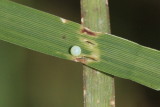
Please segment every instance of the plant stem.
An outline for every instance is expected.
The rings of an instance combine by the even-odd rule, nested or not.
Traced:
[[[115,107],[115,95],[114,90],[115,92],[114,85],[114,79],[112,76],[108,75],[105,74],[90,68],[86,66],[83,66],[83,75],[84,99],[84,107]],[[81,0],[81,18],[82,16],[81,22],[83,26],[88,28],[93,31],[99,32],[103,32],[110,33],[110,27],[109,14],[108,1],[106,0]]]

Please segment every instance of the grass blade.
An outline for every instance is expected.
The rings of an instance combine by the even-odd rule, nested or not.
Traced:
[[[119,77],[132,80],[141,84],[160,91],[160,51],[145,47],[138,44],[122,38],[109,34],[99,33],[93,32],[86,28],[83,28],[78,24],[70,21],[64,20],[56,16],[43,12],[6,0],[0,0],[0,39],[23,47],[37,51],[43,53],[61,58],[69,60],[77,61],[96,69]],[[69,53],[70,47],[75,45],[79,45],[82,49],[82,54],[78,57],[73,56]]]

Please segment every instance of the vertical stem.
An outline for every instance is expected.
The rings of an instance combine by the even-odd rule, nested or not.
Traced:
[[[25,53],[25,49],[14,46],[11,44],[5,43],[7,42],[0,41],[0,77],[0,107],[27,107],[26,104],[26,91],[25,84],[26,86],[25,77],[25,62],[26,58]]]
[[[84,107],[115,107],[114,82],[114,78],[108,75],[84,66],[83,71],[84,97]],[[81,22],[83,26],[88,28],[93,31],[110,33],[110,26],[109,15],[108,0],[81,0],[81,18],[82,16]]]

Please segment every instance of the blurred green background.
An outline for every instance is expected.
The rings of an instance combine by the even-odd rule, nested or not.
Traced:
[[[0,42],[0,107],[83,107],[82,80],[82,66],[81,64],[56,58],[23,48],[1,41]],[[154,48],[160,50],[160,1],[156,0],[122,0],[120,1],[116,0],[109,0],[110,8],[110,13],[112,33],[128,39],[139,43],[146,46]],[[116,107],[160,107],[160,92],[150,89],[141,85],[125,79],[115,78],[116,96]],[[35,8],[49,13],[54,14],[73,21],[80,23],[80,0],[13,0],[13,1]]]

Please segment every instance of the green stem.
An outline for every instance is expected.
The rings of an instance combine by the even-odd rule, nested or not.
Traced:
[[[84,90],[84,107],[115,107],[114,82],[114,81],[113,77],[110,76],[95,70],[88,67],[84,66],[83,74]],[[109,14],[108,1],[106,0],[81,0],[81,13],[82,17],[81,21],[83,26],[88,28],[91,30],[98,32],[103,32],[110,33],[110,27]]]

